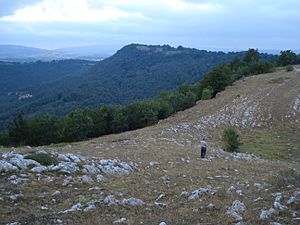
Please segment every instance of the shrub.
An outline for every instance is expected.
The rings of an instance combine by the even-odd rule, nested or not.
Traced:
[[[234,127],[227,127],[223,132],[223,140],[224,146],[226,151],[233,152],[237,150],[241,144],[239,135],[237,131]]]
[[[211,86],[207,86],[209,87],[203,89],[201,99],[203,100],[207,100],[211,99],[213,94],[213,90]]]
[[[290,72],[294,70],[293,66],[291,65],[287,65],[289,66],[286,66],[285,70],[286,68],[286,72]]]
[[[48,153],[39,152],[35,152],[33,153],[26,156],[25,155],[25,159],[30,159],[34,160],[38,162],[42,165],[46,166],[53,165],[57,165],[58,163],[58,159],[52,155]]]

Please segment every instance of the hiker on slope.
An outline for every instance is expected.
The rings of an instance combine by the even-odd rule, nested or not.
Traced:
[[[207,147],[207,143],[205,138],[203,138],[201,142],[201,159],[205,159],[206,151]]]

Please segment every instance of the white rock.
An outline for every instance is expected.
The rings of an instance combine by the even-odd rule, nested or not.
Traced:
[[[130,198],[128,199],[123,199],[121,204],[124,205],[137,206],[141,206],[145,204],[142,200],[134,198]]]
[[[49,168],[50,171],[54,171],[59,170],[61,172],[69,174],[71,173],[75,173],[79,171],[80,170],[77,164],[78,163],[70,162],[61,162],[57,165],[51,166]]]
[[[112,223],[117,224],[127,223],[127,219],[125,218],[121,218],[117,220]]]
[[[85,160],[81,155],[77,155],[69,153],[66,154],[66,155],[72,162],[77,163],[78,163]]]
[[[101,182],[106,181],[106,179],[103,175],[99,174],[96,176],[96,178],[97,182]]]
[[[226,213],[231,216],[235,218],[237,221],[242,220],[243,220],[243,216],[242,218],[241,213],[243,213],[246,209],[245,204],[242,202],[238,200],[235,200],[229,208]]]
[[[160,202],[155,202],[155,204],[154,202],[155,206],[161,209],[163,209],[167,208],[167,204]]]
[[[164,222],[160,222],[162,223],[159,223],[159,225],[166,225],[168,224]]]
[[[181,192],[180,197],[183,197],[184,198],[189,196],[190,194],[190,193],[186,191],[182,191],[184,192]]]
[[[83,165],[83,167],[82,172],[88,174],[97,174],[101,172],[100,169],[93,165]]]
[[[19,154],[16,153],[12,151],[13,152],[3,153],[2,156],[4,159],[17,158],[23,159],[25,157],[23,155]]]
[[[55,191],[52,195],[52,197],[57,197],[61,195],[61,192],[59,191]]]
[[[83,209],[85,210],[83,211],[88,211],[96,209],[95,202],[96,201],[91,201],[87,203],[87,207]]]
[[[47,170],[49,168],[46,166],[37,166],[33,168],[29,171],[37,173],[41,173]]]
[[[16,185],[19,184],[26,182],[28,179],[26,178],[21,178],[15,175],[13,175],[8,178],[8,179],[11,183]]]
[[[84,175],[80,177],[82,183],[92,183],[93,181],[93,180],[90,176],[86,175]]]
[[[113,195],[108,195],[108,196],[104,198],[103,203],[109,206],[114,205],[120,204],[118,203],[120,202],[116,199],[115,199]]]
[[[299,203],[300,201],[300,191],[295,191],[288,201],[287,202],[288,205],[295,203]]]
[[[19,169],[15,166],[10,163],[7,162],[3,160],[0,160],[0,172],[9,172],[18,171]]]
[[[83,207],[81,203],[78,203],[74,205],[69,209],[62,212],[64,213],[68,213],[71,212],[78,211],[82,210]]]
[[[71,162],[70,161],[72,160],[70,158],[63,154],[58,153],[56,156],[59,161]]]
[[[270,222],[270,225],[283,225],[283,224],[276,222]]]
[[[215,208],[215,205],[213,203],[209,203],[206,207],[206,208],[211,209]]]
[[[68,177],[66,177],[63,182],[63,186],[66,186],[70,184],[71,182],[72,180],[73,182],[73,178],[70,176]]]
[[[211,192],[210,191],[210,189],[202,188],[200,188],[192,192],[188,199],[191,200],[195,200],[200,198],[202,194],[207,193]]]
[[[150,163],[150,167],[151,166],[159,165],[159,163],[155,161],[150,161],[149,165]]]
[[[276,213],[276,210],[272,208],[268,209],[270,210],[262,210],[261,214],[260,215],[260,220],[265,220],[272,216],[272,215]]]
[[[14,222],[10,223],[5,224],[7,225],[21,225],[21,223],[17,222]]]
[[[259,197],[255,199],[254,202],[260,201],[264,199],[261,197]]]
[[[21,169],[23,169],[23,170],[28,168],[28,166],[40,166],[41,164],[34,160],[30,159],[26,159],[18,157],[19,158],[11,158],[7,161],[10,161],[8,162],[16,166]]]

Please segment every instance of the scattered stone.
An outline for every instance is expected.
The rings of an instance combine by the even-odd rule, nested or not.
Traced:
[[[93,201],[91,201],[87,203],[87,207],[83,209],[85,210],[83,211],[88,211],[96,209],[95,202],[96,201],[91,200]]]
[[[296,203],[300,203],[300,191],[295,191],[292,196],[291,196],[287,202],[288,205]]]
[[[270,222],[270,225],[283,225],[283,224],[276,222]]]
[[[69,176],[65,178],[63,182],[63,186],[66,186],[70,184],[71,182],[72,180],[73,182],[73,177]]]
[[[260,201],[264,199],[261,197],[259,197],[255,199],[254,202]]]
[[[200,198],[202,194],[207,193],[208,193],[212,190],[205,188],[200,188],[192,192],[188,199],[191,200],[195,200]]]
[[[106,179],[103,175],[99,174],[96,176],[96,181],[98,182],[102,182],[107,180]]]
[[[181,192],[180,197],[185,198],[189,196],[190,194],[190,193],[186,191],[182,191],[184,192]]]
[[[159,165],[159,163],[155,161],[150,161],[149,165],[150,163],[150,167],[151,166]]]
[[[275,208],[280,210],[284,210],[288,209],[287,206],[282,205],[280,202],[282,198],[282,194],[278,192],[279,193],[275,193],[274,195],[275,197],[274,206]]]
[[[88,174],[97,174],[101,172],[100,169],[93,165],[83,165],[83,167],[82,172]]]
[[[14,222],[10,223],[5,224],[7,225],[21,225],[21,223],[19,222]]]
[[[159,208],[159,209],[163,209],[167,208],[167,204],[159,202],[155,202],[155,204],[154,202],[155,206]]]
[[[155,202],[156,200],[156,202],[160,200],[164,197],[165,197],[165,193],[161,193],[156,199]]]
[[[257,156],[252,153],[248,154],[250,153],[245,153],[236,152],[232,153],[232,155],[234,159],[245,160],[255,160],[259,159]]]
[[[45,210],[45,211],[50,209],[46,206],[41,206],[41,210]]]
[[[61,194],[61,192],[59,191],[55,191],[52,195],[52,197],[59,197]]]
[[[62,212],[66,214],[67,213],[68,213],[76,211],[78,211],[82,210],[83,207],[81,203],[78,203],[74,205],[69,209]]]
[[[103,203],[109,206],[114,205],[118,205],[119,203],[120,202],[116,199],[115,199],[113,195],[108,195],[108,196],[104,198]]]
[[[162,223],[159,223],[159,225],[166,225],[168,224],[164,222],[160,222]]]
[[[61,162],[57,165],[51,166],[49,168],[50,171],[55,171],[59,170],[60,172],[69,174],[78,172],[80,170],[77,164],[78,163],[72,162]]]
[[[90,176],[86,175],[84,175],[80,177],[81,182],[84,183],[92,183],[93,181],[93,180]]]
[[[238,200],[235,200],[229,208],[226,213],[231,216],[235,218],[238,221],[243,220],[243,216],[242,218],[241,213],[243,213],[246,209],[245,204],[242,202]]]
[[[15,175],[13,175],[9,177],[8,180],[9,181],[13,184],[15,184],[15,185],[23,183],[27,181],[29,179],[25,178],[21,178]]]
[[[211,209],[215,208],[215,205],[213,203],[209,203],[206,207],[209,209]]]
[[[121,218],[113,222],[113,224],[118,224],[127,223],[127,219],[123,217],[124,218]]]
[[[272,215],[276,213],[276,210],[272,208],[271,208],[267,210],[262,210],[261,214],[260,215],[260,220],[265,220],[272,216]]]
[[[134,198],[130,198],[128,199],[123,199],[121,204],[123,205],[138,206],[143,206],[145,204],[142,200]]]
[[[7,161],[22,170],[24,170],[28,168],[30,166],[34,167],[35,166],[41,166],[41,164],[34,160],[30,159],[26,159],[19,157],[15,158],[11,158]]]
[[[12,172],[20,170],[15,166],[10,163],[3,160],[0,160],[0,172]]]
[[[37,166],[33,168],[29,171],[36,173],[41,173],[45,171],[47,171],[48,167],[46,166]]]

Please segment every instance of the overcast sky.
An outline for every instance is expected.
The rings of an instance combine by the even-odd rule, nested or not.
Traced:
[[[251,48],[266,49],[300,49],[300,0],[0,0],[0,44],[15,44],[52,49],[72,46],[95,45],[115,45],[120,46],[130,43],[159,44],[169,44],[173,46],[181,45],[187,47],[193,47],[203,49],[219,49],[238,50]]]

